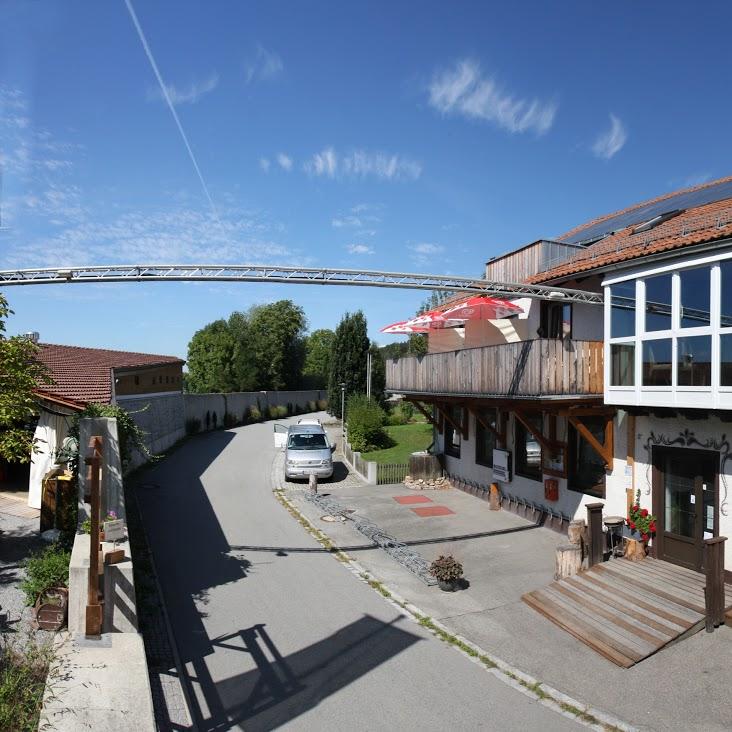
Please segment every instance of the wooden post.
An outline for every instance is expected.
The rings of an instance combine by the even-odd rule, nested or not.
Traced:
[[[90,487],[91,503],[90,558],[85,630],[87,636],[97,636],[101,635],[103,614],[99,593],[99,562],[100,512],[100,473],[102,465],[101,456],[102,437],[94,435],[89,442],[89,454],[84,461],[88,468],[88,483]]]
[[[603,561],[604,550],[604,534],[602,530],[602,510],[604,504],[599,503],[586,504],[587,514],[588,536],[588,568]]]
[[[577,545],[581,545],[582,536],[584,535],[585,527],[585,520],[573,520],[569,522],[568,533],[568,539],[570,544]]]
[[[501,496],[499,487],[496,483],[492,483],[490,487],[489,510],[497,511],[501,509]]]
[[[714,628],[724,623],[725,597],[724,572],[724,548],[727,537],[720,536],[704,540],[704,563],[706,579],[705,593],[706,619],[705,628],[708,633],[713,632]]]
[[[570,544],[557,545],[556,552],[556,557],[555,572],[554,576],[555,580],[559,580],[563,578],[577,574],[581,570],[582,560],[582,553],[580,545]]]

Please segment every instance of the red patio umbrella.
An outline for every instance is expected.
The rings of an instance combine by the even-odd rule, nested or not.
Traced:
[[[425,327],[432,329],[454,327],[458,327],[464,324],[464,319],[458,318],[447,317],[444,312],[437,310],[433,310],[422,313],[406,322],[410,326]]]
[[[426,333],[429,329],[426,325],[412,325],[405,321],[399,321],[381,329],[380,332],[394,334]]]
[[[441,313],[445,319],[480,320],[492,320],[505,318],[523,312],[522,308],[512,302],[502,299],[479,295],[474,296],[452,308]]]

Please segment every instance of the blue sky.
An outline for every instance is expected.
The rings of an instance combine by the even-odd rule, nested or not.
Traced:
[[[674,189],[732,173],[730,126],[732,68],[726,51],[732,6],[710,3],[703,14],[688,3],[462,3],[132,2],[201,172],[202,185],[161,91],[124,2],[6,2],[0,4],[0,152],[3,175],[0,268],[117,263],[271,263],[479,275],[487,258],[538,238],[555,236],[592,217]],[[380,326],[412,314],[424,297],[420,292],[299,286],[151,283],[5,288],[14,311],[9,331],[39,330],[44,341],[185,355],[189,336],[206,322],[257,304],[290,297],[305,308],[311,328],[334,327],[344,310],[364,309],[375,339]]]

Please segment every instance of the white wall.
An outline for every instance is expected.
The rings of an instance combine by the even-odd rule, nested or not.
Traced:
[[[492,469],[475,463],[475,420],[472,413],[469,417],[469,429],[470,439],[462,441],[460,459],[445,455],[446,468],[449,473],[486,485],[496,482],[502,490],[513,495],[554,509],[574,518],[585,519],[587,514],[585,506],[589,503],[604,502],[603,514],[626,516],[626,480],[625,476],[627,436],[627,415],[622,411],[615,421],[613,469],[606,474],[606,497],[602,499],[567,489],[567,479],[556,478],[559,482],[559,501],[552,502],[545,499],[543,482],[535,481],[514,474],[512,482],[493,481]],[[513,416],[509,421],[507,438],[508,442],[508,449],[514,453],[514,421]],[[558,437],[567,434],[563,418],[557,418]],[[438,435],[438,452],[444,452],[444,435]],[[544,475],[544,479],[555,476]]]
[[[720,453],[719,499],[720,503],[719,520],[719,534],[730,538],[725,544],[725,568],[732,571],[732,495],[728,495],[728,490],[732,485],[732,455],[725,465],[721,458],[724,453],[732,450],[726,443],[728,436],[732,439],[732,424],[723,422],[714,415],[704,420],[691,421],[680,418],[660,418],[652,416],[636,417],[635,453],[636,455],[635,486],[641,490],[641,505],[651,511],[652,507],[652,476],[650,447],[655,444],[680,439],[681,443],[671,446],[675,449],[709,449]]]

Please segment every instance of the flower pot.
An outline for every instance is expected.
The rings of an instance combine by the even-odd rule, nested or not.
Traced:
[[[39,629],[56,631],[61,629],[66,623],[68,608],[68,592],[67,588],[61,587],[54,587],[39,596],[33,608],[33,620],[35,624]]]
[[[442,580],[438,579],[438,585],[440,589],[446,592],[453,592],[457,590],[459,580]]]

